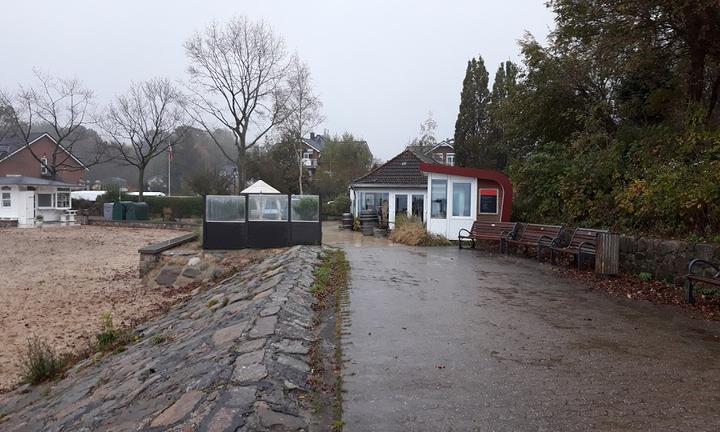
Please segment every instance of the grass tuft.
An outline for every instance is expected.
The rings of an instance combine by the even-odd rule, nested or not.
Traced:
[[[57,378],[61,375],[65,368],[66,362],[46,341],[38,337],[34,336],[27,340],[27,346],[21,357],[21,368],[23,381],[35,385]]]
[[[403,215],[397,215],[395,226],[388,238],[395,242],[413,246],[448,246],[453,244],[446,238],[439,235],[429,233],[421,220],[415,217],[409,218]]]

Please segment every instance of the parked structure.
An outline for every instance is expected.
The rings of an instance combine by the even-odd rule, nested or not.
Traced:
[[[66,220],[71,208],[71,190],[83,189],[84,176],[87,169],[83,163],[61,146],[47,133],[32,135],[28,145],[21,137],[15,136],[4,137],[0,142],[0,219],[17,221],[18,225],[33,225],[38,221],[57,222]],[[49,160],[58,149],[66,155],[53,180],[48,166]],[[33,154],[39,156],[44,163],[37,160]]]
[[[456,238],[460,229],[470,230],[474,221],[509,221],[512,205],[512,186],[507,176],[498,171],[450,166],[440,163],[431,157],[410,149],[407,149],[387,162],[354,181],[350,186],[351,208],[354,215],[358,216],[362,210],[377,210],[382,208],[383,201],[388,203],[388,220],[391,230],[398,215],[414,216],[423,220],[430,232],[452,238]]]

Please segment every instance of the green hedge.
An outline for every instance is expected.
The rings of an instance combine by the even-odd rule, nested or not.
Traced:
[[[204,206],[203,197],[199,196],[195,197],[145,197],[144,200],[149,206],[150,214],[155,217],[161,217],[163,214],[163,209],[167,207],[171,208],[173,218],[202,218],[204,210]]]

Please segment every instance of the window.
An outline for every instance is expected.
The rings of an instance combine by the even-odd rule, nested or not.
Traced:
[[[422,220],[424,220],[424,195],[412,194],[412,216],[418,217]]]
[[[399,194],[395,196],[395,213],[396,219],[398,215],[403,215],[407,216],[408,204],[408,196],[404,194]]]
[[[41,175],[49,175],[48,165],[48,161],[46,157],[44,156],[42,157],[41,158],[41,165],[40,167]]]
[[[498,189],[481,189],[479,193],[480,197],[479,207],[480,206],[479,212],[482,214],[498,214]]]
[[[38,193],[37,196],[37,206],[40,208],[49,208],[53,207],[53,194],[47,193]]]
[[[432,180],[431,185],[431,218],[440,219],[445,219],[447,216],[447,180]]]
[[[454,166],[454,157],[455,157],[454,153],[450,153],[446,154],[446,164],[450,166]]]
[[[471,183],[467,182],[453,182],[453,197],[452,216],[459,217],[471,217]]]
[[[58,191],[56,195],[56,208],[70,208],[70,190],[67,188],[58,188]]]
[[[10,193],[11,188],[7,186],[3,186],[5,187],[2,187],[2,194],[1,199],[2,197],[2,207],[11,207],[11,191]]]
[[[305,159],[313,159],[313,152],[310,150],[305,150],[302,157]]]

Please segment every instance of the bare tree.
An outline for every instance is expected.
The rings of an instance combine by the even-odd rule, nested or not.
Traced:
[[[304,135],[323,121],[320,111],[322,104],[319,98],[313,91],[311,74],[308,67],[296,57],[293,61],[291,72],[289,77],[290,91],[290,97],[288,105],[288,118],[284,125],[284,129],[291,137],[297,158],[298,170],[298,181],[300,194],[303,194],[303,175],[304,169],[302,156],[303,152],[302,140]]]
[[[247,178],[246,161],[246,151],[257,144],[272,129],[286,120],[289,97],[288,79],[293,57],[288,55],[283,39],[275,35],[270,27],[263,22],[251,22],[245,17],[237,17],[223,25],[215,23],[206,28],[204,32],[196,34],[185,43],[186,54],[190,64],[188,70],[190,78],[188,105],[188,112],[208,133],[226,158],[237,166],[240,184],[244,184]],[[218,124],[232,132],[234,139],[233,148],[225,149],[215,129]]]
[[[132,84],[125,94],[119,96],[109,105],[99,123],[109,139],[110,155],[122,165],[137,167],[138,179],[139,201],[143,200],[145,170],[153,159],[167,151],[178,142],[182,140],[188,118],[182,104],[183,98],[180,92],[166,79],[156,79],[145,82]]]
[[[21,137],[30,153],[39,163],[45,166],[51,179],[56,179],[59,172],[82,170],[103,161],[105,150],[102,142],[95,140],[93,149],[84,149],[83,168],[72,162],[77,143],[82,140],[92,105],[93,92],[83,86],[77,78],[67,79],[53,77],[35,69],[34,74],[38,83],[36,87],[19,87],[15,93],[0,92],[0,105],[11,107],[5,111],[12,133]],[[33,140],[33,133],[40,130],[48,131],[57,142],[50,156],[38,154],[30,145]]]

